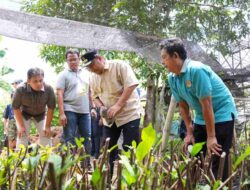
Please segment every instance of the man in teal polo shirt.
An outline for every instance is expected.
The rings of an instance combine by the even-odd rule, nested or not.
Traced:
[[[206,141],[206,146],[203,147],[204,153],[207,149],[209,154],[214,153],[212,170],[216,178],[219,165],[219,157],[223,151],[228,155],[232,142],[233,135],[234,119],[237,115],[237,113],[234,101],[230,92],[218,75],[212,71],[210,67],[199,62],[187,58],[187,54],[183,43],[180,39],[176,38],[174,39],[165,39],[160,44],[162,61],[164,66],[169,70],[168,81],[173,95],[175,99],[179,104],[181,114],[187,128],[187,134],[184,140],[184,147],[187,151],[187,146],[194,143]],[[228,159],[226,158],[223,176],[223,181],[228,177]],[[192,125],[189,109],[193,109],[195,112],[194,125]]]

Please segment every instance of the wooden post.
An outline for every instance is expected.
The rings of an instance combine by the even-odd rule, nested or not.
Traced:
[[[174,114],[177,102],[175,100],[173,96],[173,94],[171,97],[170,104],[169,106],[167,115],[163,130],[163,135],[162,140],[161,151],[163,152],[165,150],[167,141],[169,137],[170,131],[172,125],[172,121]]]
[[[219,168],[218,169],[217,180],[221,180],[223,177],[224,166],[225,164],[226,154],[227,153],[223,152],[220,157]]]

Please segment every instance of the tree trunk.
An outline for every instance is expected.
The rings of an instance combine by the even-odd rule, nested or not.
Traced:
[[[147,98],[145,110],[144,122],[143,126],[145,127],[150,123],[154,123],[155,121],[155,96],[156,88],[155,81],[153,76],[150,76],[147,81]]]
[[[165,109],[166,107],[164,99],[165,95],[165,88],[166,84],[165,81],[162,81],[162,87],[158,97],[160,97],[156,99],[156,100],[155,119],[156,117],[155,124],[155,128],[157,132],[158,132],[162,131],[165,119]],[[158,92],[157,93],[158,95]]]

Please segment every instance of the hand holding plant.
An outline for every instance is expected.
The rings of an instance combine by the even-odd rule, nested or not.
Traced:
[[[220,156],[220,153],[218,153],[222,151],[222,146],[217,143],[217,141],[216,137],[208,137],[207,140],[207,148],[209,155],[212,153],[217,154],[215,155]]]
[[[107,114],[109,119],[110,118],[114,118],[121,109],[123,107],[117,104],[116,104],[112,106],[108,109]]]
[[[184,145],[183,149],[184,147],[184,152],[187,153],[188,147],[188,145],[196,143],[195,142],[193,134],[188,134],[188,132],[184,140]]]

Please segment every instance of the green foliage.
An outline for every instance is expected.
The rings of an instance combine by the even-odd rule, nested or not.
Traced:
[[[58,73],[62,71],[64,69],[65,57],[66,48],[64,47],[57,46],[53,45],[45,45],[41,47],[40,54],[41,58],[45,60],[46,62],[50,63],[51,66],[55,68],[55,72]]]
[[[238,158],[234,164],[234,168],[238,167],[239,164],[248,157],[250,157],[250,146],[248,147],[247,147],[244,153]]]
[[[4,66],[1,68],[0,75],[4,76],[2,75],[6,75],[15,71],[13,69],[6,66]]]
[[[200,143],[196,143],[194,144],[190,153],[192,157],[196,156],[202,149],[205,143],[206,142],[202,142]]]
[[[89,186],[92,189],[102,189],[110,187],[110,189],[117,189],[117,184],[110,185],[110,181],[107,181],[107,168],[108,160],[106,156],[108,152],[105,148],[101,155],[96,161],[94,171],[88,179],[89,174],[85,167],[81,167],[82,163],[88,158],[88,154],[82,152],[82,141],[80,138],[78,147],[72,153],[72,149],[64,145],[60,145],[56,147],[42,147],[32,144],[29,148],[29,153],[23,145],[20,151],[10,151],[8,154],[6,148],[2,150],[0,157],[0,188],[7,188],[11,186],[10,182],[14,181],[17,189],[38,189],[38,185],[42,184],[42,189],[47,189],[52,181],[62,189],[67,189],[71,190]],[[152,126],[152,124],[142,130],[142,142],[148,140],[150,145],[144,144],[147,151],[143,159],[135,154],[143,149],[138,148],[141,143],[136,147],[136,142],[133,143],[128,152],[123,152],[118,162],[122,164],[120,176],[116,176],[118,180],[114,183],[120,183],[122,189],[157,189],[176,187],[172,189],[181,189],[180,183],[182,183],[184,189],[188,189],[187,184],[194,183],[190,189],[208,189],[206,190],[217,189],[222,185],[221,181],[212,182],[204,169],[199,169],[204,171],[198,175],[198,180],[193,181],[197,171],[196,165],[200,162],[193,157],[185,157],[179,148],[180,144],[177,140],[168,142],[169,148],[163,154],[156,142],[156,133]],[[52,172],[48,167],[48,163],[52,163],[55,171],[55,176],[51,179]],[[236,160],[234,171],[242,171]],[[194,145],[195,149],[202,147],[202,143],[196,146]],[[192,171],[195,175],[188,176],[187,173]],[[246,179],[242,185],[247,185],[249,180]],[[249,152],[249,146],[243,155]],[[201,181],[203,184],[205,179],[206,184],[202,185]],[[14,177],[16,172],[16,180]],[[226,185],[223,189],[227,189]]]
[[[4,50],[0,50],[0,58],[3,58],[5,56],[6,52]]]
[[[0,65],[0,89],[1,89],[5,91],[10,93],[12,90],[11,86],[10,86],[9,82],[5,81],[2,77],[3,76],[13,72],[15,71],[11,68],[6,66],[7,65],[1,64]],[[0,50],[0,59],[4,57],[6,54],[6,49],[2,50]]]
[[[37,135],[37,129],[34,123],[33,122],[31,123],[30,134],[33,135]]]
[[[60,126],[60,124],[59,111],[58,106],[56,106],[55,110],[54,108],[54,113],[53,118],[51,124],[51,126]]]
[[[139,32],[144,34],[164,37],[175,36],[201,43],[209,48],[212,48],[224,54],[228,53],[231,44],[246,36],[249,32],[246,17],[249,6],[248,0],[238,1],[227,1],[215,0],[205,1],[201,0],[191,1],[182,0],[178,1],[172,1],[158,0],[154,1],[148,0],[144,1],[140,0],[132,1],[125,0],[121,1],[112,0],[102,1],[97,0],[89,1],[85,0],[81,1],[75,0],[44,0],[30,1],[26,0],[23,9],[29,12],[53,17],[57,17],[84,22],[114,27]]]
[[[148,154],[150,150],[153,146],[155,142],[156,138],[156,132],[153,127],[152,124],[149,124],[149,126],[143,129],[142,132],[142,140],[139,144],[136,150],[136,157],[138,161],[142,161],[143,158]]]
[[[39,159],[40,159],[40,155],[35,155],[37,156],[32,156],[25,159],[24,160],[22,163],[22,165],[23,169],[28,171],[31,172],[33,171],[35,167],[37,167]]]
[[[96,168],[92,175],[91,180],[94,186],[98,186],[96,185],[100,182],[101,178],[101,174],[99,168]]]
[[[214,185],[213,188],[213,190],[217,190],[218,189],[220,185],[220,181],[217,180]]]
[[[196,42],[200,42],[211,50],[218,51],[225,55],[229,52],[230,45],[245,36],[249,33],[249,28],[247,27],[246,16],[249,5],[247,0],[239,1],[236,3],[233,1],[223,1],[219,0],[207,1],[203,1],[199,0],[190,2],[185,0],[177,1],[172,1],[158,0],[154,1],[148,0],[144,1],[140,0],[132,1],[124,0],[120,1],[112,0],[103,1],[95,0],[91,1],[87,0],[80,1],[76,0],[41,0],[33,1],[25,0],[23,10],[37,14],[68,19],[83,22],[96,24],[134,31],[149,35],[153,35],[163,37],[169,37],[176,36]],[[115,58],[129,60],[136,72],[137,77],[141,80],[144,87],[149,78],[166,80],[166,72],[160,64],[149,64],[137,55],[132,53],[124,52],[112,52],[105,52],[107,59]],[[41,50],[41,57],[52,65],[55,69],[57,73],[62,70],[65,62],[64,54],[66,49],[65,47],[59,47],[51,45],[44,45]]]
[[[183,1],[179,1],[176,4],[177,13],[175,16],[175,21],[176,35],[193,41],[200,42],[209,48],[214,48],[220,52],[224,55],[229,53],[231,44],[239,40],[244,37],[249,33],[249,29],[245,17],[247,8],[249,5],[247,1],[242,1],[237,4],[233,1],[219,1],[207,1],[206,3],[203,1],[197,1],[190,3]]]
[[[135,184],[136,178],[135,173],[133,169],[133,166],[131,165],[127,156],[120,156],[122,164],[123,164],[124,168],[123,172],[122,176],[123,175],[125,180],[129,186],[133,184],[134,182]]]
[[[84,138],[82,137],[83,138],[78,139],[80,138],[75,138],[75,141],[78,149],[84,148],[83,147]]]
[[[8,104],[12,101],[10,101],[10,96],[8,92],[0,89],[0,93],[2,94],[2,99],[0,99],[0,116],[2,119],[3,113],[7,105]],[[4,138],[4,129],[3,120],[1,120],[0,123],[0,147],[2,147],[1,145],[3,144],[1,144],[3,142],[1,142]]]
[[[1,78],[0,79],[0,88],[5,91],[11,93],[12,89],[11,85],[6,81]]]
[[[66,181],[65,185],[63,186],[63,190],[75,190],[74,185],[76,181],[74,178],[70,178],[70,179]]]

